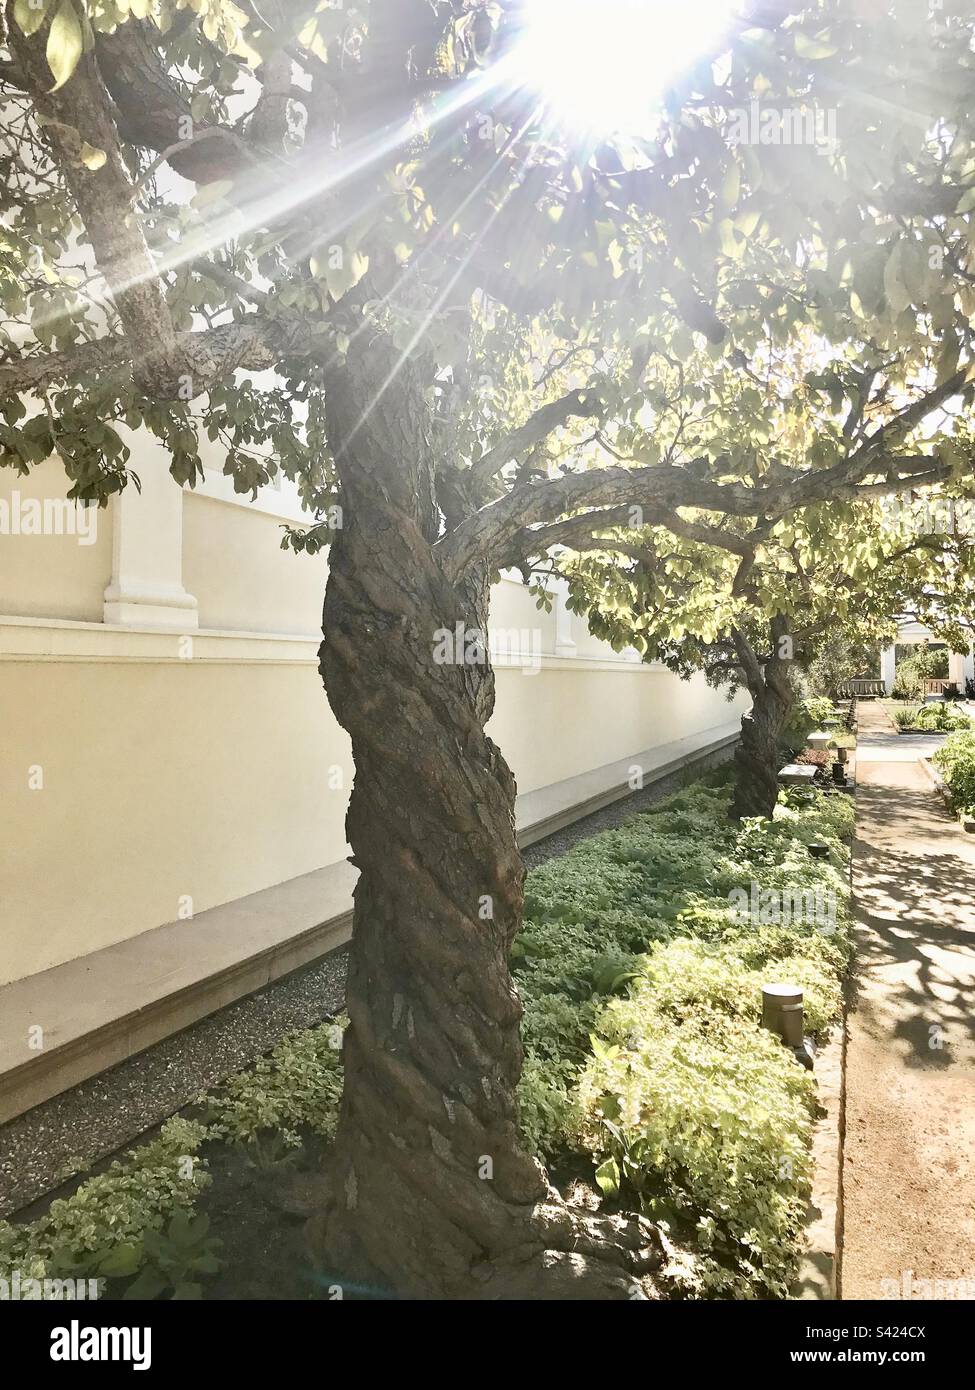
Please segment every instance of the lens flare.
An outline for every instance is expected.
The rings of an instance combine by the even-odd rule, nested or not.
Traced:
[[[549,117],[561,127],[594,136],[650,136],[655,131],[661,100],[668,87],[724,38],[737,9],[736,0],[690,0],[686,5],[670,0],[526,0],[524,26],[514,59],[521,84],[537,90]]]

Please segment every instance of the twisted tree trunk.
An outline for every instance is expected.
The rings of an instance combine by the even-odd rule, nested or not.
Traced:
[[[327,1202],[313,1229],[317,1251],[328,1281],[421,1297],[653,1296],[647,1273],[660,1263],[656,1231],[646,1222],[601,1218],[566,1207],[518,1136],[515,1090],[521,1072],[520,1005],[508,968],[509,948],[521,922],[523,869],[514,830],[515,780],[484,728],[493,708],[494,679],[481,638],[486,632],[489,576],[473,573],[462,589],[446,582],[433,553],[439,518],[433,498],[431,422],[408,363],[362,423],[362,402],[375,401],[396,356],[372,343],[329,391],[330,434],[345,443],[338,458],[345,525],[332,545],[320,664],[332,709],[352,738],[356,772],[347,825],[360,877],[356,892],[348,991],[349,1026],[344,1045],[345,1087],[338,1133],[327,1176]]]
[[[762,664],[741,633],[735,635],[736,646],[752,701],[752,709],[742,717],[740,740],[735,753],[736,782],[731,814],[734,819],[753,817],[772,817],[778,794],[778,776],[780,764],[779,740],[793,703],[793,691],[789,676],[790,658],[782,656],[782,642],[788,640],[788,623],[780,616],[776,616],[771,623],[772,649],[771,657]]]

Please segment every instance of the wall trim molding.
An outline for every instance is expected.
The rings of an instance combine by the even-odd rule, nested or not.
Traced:
[[[238,664],[317,665],[320,634],[285,634],[188,628],[184,633],[177,628],[95,623],[70,620],[0,615],[0,661],[47,662],[186,664]],[[647,676],[672,674],[663,665],[638,663],[626,658],[573,656],[502,651],[491,658],[495,670],[520,669],[531,680],[531,670],[613,671]]]

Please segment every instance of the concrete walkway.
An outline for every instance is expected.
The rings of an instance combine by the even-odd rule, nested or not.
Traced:
[[[845,1210],[841,1294],[844,1299],[975,1297],[975,869],[975,837],[964,834],[917,762],[942,740],[897,735],[880,705],[860,702],[857,799],[858,824],[853,867],[857,912],[858,958],[855,1000],[849,1018],[844,1165]]]

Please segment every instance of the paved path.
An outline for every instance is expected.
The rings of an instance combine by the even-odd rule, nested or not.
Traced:
[[[941,741],[896,735],[880,705],[860,702],[857,771],[858,830],[853,852],[859,959],[856,997],[849,1019],[844,1180],[845,1209],[842,1298],[975,1297],[975,836],[966,835],[948,814],[917,760]]]

